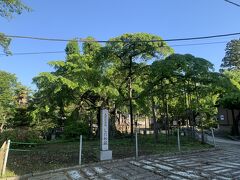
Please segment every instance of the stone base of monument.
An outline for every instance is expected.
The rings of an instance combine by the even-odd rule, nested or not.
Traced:
[[[112,151],[110,150],[106,150],[104,151],[100,151],[100,155],[99,159],[102,161],[107,160],[112,160]]]

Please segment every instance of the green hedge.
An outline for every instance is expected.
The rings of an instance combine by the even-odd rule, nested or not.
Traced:
[[[19,129],[12,129],[3,131],[0,135],[0,143],[2,143],[6,140],[10,139],[12,141],[16,142],[20,142],[37,143],[45,141],[42,138],[41,133],[42,132],[31,129],[23,129],[17,128]]]
[[[85,122],[73,122],[75,123],[70,123],[65,126],[64,129],[64,135],[66,139],[77,138],[79,137],[79,135],[89,136],[90,129],[89,128],[88,124]]]

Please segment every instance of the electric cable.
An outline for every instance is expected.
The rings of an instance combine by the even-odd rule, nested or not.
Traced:
[[[215,42],[210,42],[196,43],[182,44],[178,44],[168,45],[171,47],[179,47],[194,46],[207,45],[222,44],[230,42],[228,41],[217,41]],[[66,52],[64,51],[48,51],[50,52],[46,51],[47,52],[41,51],[43,52],[21,52],[13,53],[9,56],[22,55],[33,55],[48,54],[61,54]],[[7,54],[1,53],[0,52],[0,56],[4,56]]]
[[[133,42],[168,42],[185,41],[196,40],[209,39],[216,38],[233,36],[240,35],[240,32],[235,32],[237,33],[220,34],[216,35],[202,36],[195,37],[177,38],[161,40],[156,39],[150,40],[144,40],[130,41]],[[27,39],[37,40],[46,41],[64,42],[67,42],[72,40],[70,39],[65,39],[53,38],[37,37],[29,36],[11,35],[5,35],[5,36],[10,38]],[[125,41],[120,40],[92,40],[81,38],[74,38],[76,39],[71,39],[80,42],[91,42],[108,43],[112,42],[121,43]]]
[[[238,4],[229,0],[223,0],[238,7],[240,7],[240,4]]]

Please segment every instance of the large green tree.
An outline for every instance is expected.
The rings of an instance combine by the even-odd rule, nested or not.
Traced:
[[[218,75],[214,72],[213,65],[208,61],[202,58],[195,57],[189,54],[184,55],[178,54],[173,54],[162,60],[156,61],[151,65],[151,70],[149,75],[148,82],[144,91],[146,92],[145,94],[152,96],[152,107],[157,107],[159,115],[158,117],[164,116],[164,125],[166,129],[168,129],[173,120],[177,120],[182,119],[188,125],[188,121],[194,127],[196,123],[196,116],[200,113],[205,114],[210,113],[207,111],[211,105],[212,108],[211,117],[215,116],[216,110],[215,105],[217,89],[215,87],[217,80]],[[157,112],[156,108],[152,108],[153,114],[153,118]],[[210,100],[206,97],[211,97]],[[155,127],[156,133],[157,131]]]
[[[232,41],[228,42],[225,50],[225,56],[222,61],[221,67],[224,69],[232,70],[236,69],[240,69],[240,40],[230,40]]]
[[[233,121],[232,130],[232,135],[239,135],[238,124],[240,117],[239,118],[240,115],[237,116],[237,118],[235,117],[234,110],[239,110],[240,100],[239,101],[240,93],[239,95],[240,85],[240,81],[239,77],[240,73],[239,74],[240,64],[240,40],[235,39],[227,43],[226,49],[225,56],[222,60],[222,62],[221,67],[224,69],[221,69],[223,76],[225,76],[225,81],[222,82],[225,86],[225,90],[219,100],[220,105],[231,110],[232,112]]]
[[[136,65],[140,62],[145,62],[150,60],[153,61],[157,59],[165,57],[173,53],[173,49],[168,46],[166,42],[163,41],[161,37],[155,35],[144,33],[135,33],[131,34],[124,34],[118,37],[110,39],[107,43],[104,51],[106,56],[105,58],[109,61],[118,64],[117,70],[121,72],[122,83],[119,84],[127,84],[127,98],[129,102],[129,110],[131,126],[131,134],[133,134],[133,97],[134,85],[135,77],[134,79],[135,74],[142,71],[141,66]]]
[[[225,91],[223,91],[219,99],[219,105],[225,108],[230,109],[232,113],[232,117],[233,121],[231,134],[234,135],[238,136],[239,134],[239,129],[238,125],[240,120],[240,113],[236,115],[234,110],[236,110],[240,111],[240,70],[226,70],[222,73],[225,77],[224,81],[222,81],[222,86],[223,84],[225,88]]]
[[[44,96],[49,95],[49,99],[44,103],[51,108],[59,108],[63,112],[69,106],[76,112],[82,113],[90,108],[103,107],[108,107],[115,118],[116,109],[126,106],[126,98],[130,103],[131,125],[131,129],[133,133],[133,106],[137,105],[131,100],[136,97],[138,93],[142,91],[141,87],[142,85],[141,78],[145,69],[147,60],[153,60],[157,58],[161,58],[168,55],[173,51],[160,37],[144,33],[137,33],[135,34],[125,34],[119,37],[111,39],[103,46],[96,42],[90,37],[86,38],[90,41],[84,43],[82,47],[82,53],[79,53],[79,48],[77,42],[74,40],[68,43],[66,49],[66,61],[54,61],[49,63],[55,67],[56,71],[49,73],[42,73],[37,77],[35,78],[35,82],[39,88],[38,94],[42,94]],[[51,99],[52,103],[48,103]]]
[[[83,44],[83,53],[80,54],[78,44],[74,39],[67,44],[65,51],[67,56],[65,61],[53,61],[48,64],[52,65],[56,70],[50,73],[46,72],[42,73],[37,77],[33,79],[39,89],[36,95],[40,97],[44,97],[39,103],[48,108],[50,112],[57,112],[57,118],[59,119],[58,126],[65,126],[63,119],[70,120],[66,122],[69,128],[70,127],[80,121],[83,123],[87,123],[93,119],[85,117],[87,113],[90,117],[89,113],[94,111],[103,104],[109,104],[109,99],[112,99],[118,93],[111,84],[107,76],[111,71],[104,62],[98,61],[98,52],[101,46],[95,42],[87,42]],[[93,38],[86,38],[90,40]]]
[[[220,99],[219,104],[223,107],[231,110],[233,123],[232,126],[231,135],[235,136],[239,136],[239,128],[238,126],[240,118],[240,114],[237,115],[237,118],[234,110],[240,110],[240,93],[238,92],[231,92],[225,95]]]
[[[16,93],[19,86],[19,84],[15,75],[4,71],[0,71],[0,114],[1,132],[3,128],[3,127],[9,119],[13,117],[16,107],[17,104]]]

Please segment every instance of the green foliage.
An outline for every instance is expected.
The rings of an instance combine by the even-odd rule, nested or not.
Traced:
[[[232,119],[233,121],[231,134],[235,136],[239,136],[239,129],[238,125],[239,123],[240,113],[238,113],[236,119],[235,117],[234,110],[240,110],[240,92],[231,92],[226,94],[225,94],[220,98],[219,103],[222,107],[226,108],[231,110],[232,114]]]
[[[240,40],[230,40],[232,41],[228,42],[225,50],[226,51],[225,56],[222,61],[221,67],[225,69],[231,70],[234,69],[240,69]]]
[[[42,133],[42,134],[46,134],[50,129],[54,129],[56,127],[56,123],[53,122],[52,119],[41,119],[38,123],[34,123],[34,125],[32,122],[33,129]]]
[[[219,103],[221,105],[225,108],[232,109],[240,109],[240,92],[236,93],[238,92],[231,92],[233,93],[228,93],[224,95],[224,96],[220,98]]]
[[[240,89],[240,70],[225,70],[223,73],[223,74],[225,78],[226,79],[224,83],[226,88],[224,88],[228,91],[239,91]]]
[[[36,100],[30,105],[29,110],[29,115],[31,118],[31,123],[30,125],[34,130],[39,131],[44,134],[46,134],[49,130],[50,129],[54,129],[57,125],[56,121],[57,117],[56,112],[48,110],[48,106],[42,107],[40,103],[39,105],[38,102]]]
[[[13,177],[18,175],[13,171],[11,169],[10,171],[7,167],[5,175],[0,177],[3,177],[1,178],[8,177]]]
[[[46,78],[46,79],[49,83],[57,85],[55,88],[54,92],[57,93],[59,91],[61,91],[62,85],[64,85],[68,87],[70,89],[74,89],[78,86],[77,83],[74,82],[64,77],[60,76],[56,76],[50,73],[44,72],[45,73],[40,73],[39,78]]]
[[[0,0],[0,16],[4,18],[10,19],[12,18],[14,14],[20,14],[24,11],[30,11],[31,9],[25,5],[19,0]],[[0,33],[0,45],[3,49],[6,54],[7,55],[11,55],[11,53],[9,49],[9,45],[11,41],[11,39],[7,37],[2,33]]]
[[[17,128],[15,129],[11,129],[4,131],[0,134],[0,141],[1,143],[5,141],[6,140],[10,139],[11,141],[18,142],[25,142],[34,143],[43,142],[42,136],[40,131],[33,130],[31,129],[27,129]]]
[[[10,74],[10,73],[4,71],[0,71],[0,123],[5,123],[7,120],[13,116],[17,102],[15,96],[16,98],[16,92],[18,85],[17,79],[14,74]]]
[[[85,54],[89,54],[94,55],[94,53],[96,53],[100,51],[101,47],[101,45],[97,42],[94,41],[96,40],[92,37],[87,37],[86,40],[88,42],[83,43],[83,53]]]
[[[210,111],[211,109],[209,110],[209,114],[208,112],[206,113],[202,113],[200,117],[200,121],[197,123],[199,123],[198,125],[199,127],[203,126],[204,129],[216,128],[218,124],[217,118],[216,117],[216,113],[212,113],[215,111]]]
[[[216,103],[220,84],[219,86],[217,83],[219,81],[220,75],[213,72],[214,71],[213,66],[210,62],[202,58],[194,57],[193,55],[187,54],[183,55],[179,54],[173,54],[162,60],[156,61],[151,65],[150,70],[148,82],[145,86],[143,93],[148,96],[150,94],[154,97],[154,101],[158,103],[157,107],[160,119],[165,119],[160,116],[164,115],[167,122],[175,119],[185,121],[188,119],[192,122],[194,122],[197,115],[208,116],[207,120],[203,122],[207,127],[208,120],[213,119],[217,113],[216,110],[215,103]]]
[[[12,103],[10,102],[13,102],[18,83],[17,84],[17,79],[15,75],[4,71],[0,71],[0,100],[2,105],[8,105]]]
[[[11,53],[9,49],[9,44],[10,46],[11,39],[7,37],[2,33],[0,33],[0,45],[3,49],[5,54],[7,55],[11,55]]]
[[[13,118],[12,118],[7,122],[12,125],[10,126],[13,127],[20,127],[22,126],[29,127],[29,124],[30,126],[32,120],[31,117],[30,117],[28,112],[29,112],[28,108],[24,107],[20,107],[22,108],[16,108],[15,112],[13,116]]]
[[[56,113],[55,116],[60,121],[57,123],[60,127],[60,124],[64,122],[61,119],[69,116],[76,108],[77,110],[94,107],[98,105],[108,97],[115,97],[118,93],[110,83],[106,75],[106,71],[103,71],[101,66],[97,63],[95,63],[96,58],[94,53],[96,49],[91,47],[97,47],[96,42],[90,42],[84,43],[84,50],[86,54],[80,54],[79,52],[78,45],[76,41],[70,41],[67,46],[66,49],[67,56],[65,61],[53,61],[48,64],[53,65],[56,71],[49,73],[41,73],[38,77],[34,78],[34,81],[40,90],[34,95],[40,100],[38,104],[45,107],[49,107],[49,111]],[[47,96],[49,98],[43,98]]]
[[[67,45],[65,49],[65,51],[67,55],[68,56],[72,54],[78,54],[80,50],[79,51],[78,41],[76,40],[71,40]]]
[[[165,57],[173,53],[173,49],[168,46],[166,42],[162,41],[161,37],[153,35],[146,33],[135,33],[131,34],[124,34],[118,37],[110,39],[111,40],[107,43],[106,47],[109,53],[119,58],[127,63],[128,63],[129,59],[127,58],[133,58],[136,60],[142,60],[144,61],[149,60],[153,58],[157,58],[157,59]],[[153,40],[158,40],[158,42],[146,42]],[[115,41],[119,42],[117,43],[113,42]]]
[[[222,92],[220,97],[218,101],[218,104],[224,108],[229,109],[231,110],[233,119],[232,130],[231,134],[234,135],[239,135],[239,130],[238,126],[239,122],[240,114],[237,114],[237,118],[235,118],[234,110],[240,110],[240,79],[239,77],[240,73],[239,69],[235,68],[234,70],[234,68],[231,70],[225,70],[223,73],[224,78],[225,76],[225,81],[222,81],[224,87],[227,87],[224,89],[226,90]]]
[[[64,126],[65,137],[77,137],[80,133],[88,134],[90,121],[86,116],[89,116],[89,112],[96,113],[98,107],[108,107],[111,112],[117,110],[127,114],[128,108],[132,109],[132,113],[137,113],[149,116],[153,116],[153,110],[158,119],[171,122],[175,119],[179,119],[183,121],[189,120],[194,121],[196,116],[200,114],[205,117],[206,121],[202,120],[206,126],[210,126],[216,113],[216,109],[215,105],[218,95],[226,90],[225,86],[227,87],[232,83],[223,85],[222,82],[228,82],[227,78],[221,74],[214,72],[213,64],[207,60],[188,54],[183,55],[179,54],[172,54],[174,50],[165,43],[160,37],[145,33],[135,33],[133,34],[124,34],[118,37],[110,39],[105,45],[101,45],[91,37],[87,38],[88,42],[84,42],[80,54],[78,44],[76,40],[69,41],[65,50],[67,55],[65,61],[53,61],[48,63],[56,69],[52,72],[42,73],[33,80],[39,89],[35,95],[34,113],[32,114],[38,125],[41,125],[42,120],[53,123],[57,126]],[[97,120],[97,116],[94,114],[92,122]],[[77,115],[73,117],[74,112]],[[154,40],[156,42],[148,42]],[[112,119],[116,119],[114,115]]]
[[[110,39],[103,48],[103,58],[106,59],[109,65],[114,71],[113,76],[109,76],[109,79],[114,83],[114,87],[119,91],[119,95],[116,99],[116,103],[121,103],[128,100],[129,106],[129,111],[131,119],[131,125],[133,124],[133,113],[137,107],[136,100],[143,89],[142,86],[146,80],[146,61],[153,61],[160,58],[163,58],[173,53],[173,49],[167,45],[167,43],[162,40],[161,37],[146,33],[135,33],[131,34],[124,34],[118,37]],[[133,132],[133,126],[131,126],[131,134]],[[153,41],[155,42],[148,42]]]
[[[12,18],[13,16],[13,14],[20,14],[24,11],[30,11],[31,9],[22,3],[21,0],[0,0],[0,16],[4,17],[5,18]]]
[[[78,138],[80,135],[89,136],[89,132],[90,132],[88,124],[84,121],[68,121],[68,122],[65,127],[64,130],[64,134],[65,138],[69,139],[74,138]]]
[[[223,84],[226,88],[225,92],[222,93],[222,95],[219,100],[219,104],[225,108],[232,109],[240,109],[240,70],[226,70],[223,72],[223,76],[224,74],[226,80],[222,82],[225,84]]]

